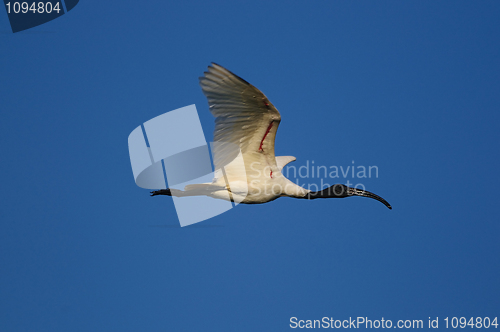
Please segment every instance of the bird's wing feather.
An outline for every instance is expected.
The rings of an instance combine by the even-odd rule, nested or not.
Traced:
[[[258,171],[252,170],[258,168],[262,169],[267,166],[276,167],[274,147],[276,132],[281,119],[280,113],[260,90],[221,66],[213,63],[200,79],[200,84],[204,93],[207,97],[211,113],[214,115],[216,124],[214,134],[215,145],[213,149],[215,169],[228,165],[239,151],[235,147],[239,148],[243,156],[246,175],[255,177]],[[235,174],[240,174],[237,169],[241,170],[240,165],[233,170]]]
[[[277,166],[280,170],[284,169],[282,168],[287,165],[287,164],[296,160],[296,157],[292,156],[277,156],[276,159]]]

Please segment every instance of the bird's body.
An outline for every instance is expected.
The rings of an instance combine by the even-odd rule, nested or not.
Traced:
[[[261,91],[249,83],[217,64],[212,64],[200,79],[200,85],[208,100],[210,111],[214,116],[216,125],[214,133],[213,157],[216,170],[214,180],[210,183],[187,185],[183,190],[167,189],[155,191],[152,195],[166,195],[179,197],[204,195],[219,199],[229,199],[239,203],[256,204],[270,202],[282,196],[307,199],[358,196],[370,197],[380,201],[390,208],[389,204],[380,197],[367,191],[352,188],[339,184],[321,191],[313,192],[295,184],[282,175],[283,167],[297,158],[290,156],[282,156],[276,157],[274,149],[276,133],[281,120],[281,114]]]
[[[309,191],[295,184],[289,180],[282,174],[281,169],[276,161],[282,158],[294,158],[289,161],[295,160],[295,157],[277,157],[275,161],[266,163],[263,168],[261,163],[254,162],[254,164],[250,164],[250,171],[246,171],[242,177],[231,173],[238,169],[241,169],[241,165],[238,166],[230,164],[225,167],[226,176],[229,180],[229,190],[234,201],[247,204],[257,204],[272,201],[282,196],[297,197],[303,198]],[[226,200],[228,196],[225,188],[211,193],[207,196]],[[215,179],[215,184],[222,187],[225,187],[225,178],[222,176]]]

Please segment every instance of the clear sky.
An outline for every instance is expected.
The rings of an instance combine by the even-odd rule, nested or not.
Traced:
[[[362,317],[397,320],[439,318],[441,328],[445,317],[500,317],[499,123],[500,91],[500,3],[496,1],[289,1],[273,2],[104,1],[82,0],[72,11],[49,23],[16,34],[11,32],[6,12],[0,9],[0,135],[2,187],[0,194],[0,331],[290,331],[290,318],[309,319]],[[134,128],[157,115],[195,103],[208,141],[215,125],[197,81],[212,61],[219,63],[261,89],[282,114],[276,142],[276,155],[296,155],[295,168],[309,164],[332,166],[378,166],[378,177],[322,179],[334,183],[360,183],[392,203],[392,211],[372,199],[354,198],[307,201],[284,198],[262,205],[242,205],[197,225],[180,228],[171,197],[154,197],[134,184],[126,139]],[[301,184],[320,183],[321,178],[291,178]]]

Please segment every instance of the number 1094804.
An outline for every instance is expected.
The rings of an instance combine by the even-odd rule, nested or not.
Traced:
[[[59,6],[59,2],[56,2],[54,6],[51,2],[30,2],[32,3],[25,2],[19,3],[21,2],[13,2],[15,3],[7,2],[6,5],[8,14],[13,13],[17,14],[20,13],[28,13],[28,12],[41,14],[45,13],[49,14],[54,11],[58,13],[61,10]]]

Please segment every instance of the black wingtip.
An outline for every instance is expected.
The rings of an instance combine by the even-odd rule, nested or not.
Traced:
[[[228,72],[240,80],[248,85],[252,85],[249,82],[239,76],[235,74],[231,71],[224,67],[214,62],[211,62],[211,66],[210,64],[209,69],[210,67],[214,68],[218,67]]]

